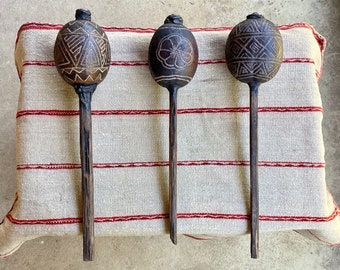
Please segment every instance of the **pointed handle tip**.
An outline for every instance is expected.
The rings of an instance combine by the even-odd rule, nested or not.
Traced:
[[[176,245],[177,245],[177,234],[176,233],[172,233],[170,236],[170,238],[173,244]]]

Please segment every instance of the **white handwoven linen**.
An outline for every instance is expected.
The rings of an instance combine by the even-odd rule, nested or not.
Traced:
[[[153,81],[147,65],[148,46],[154,29],[104,27],[111,43],[112,63],[108,76],[98,87],[93,97],[93,147],[95,190],[95,235],[151,235],[168,233],[168,92]],[[277,76],[269,82],[261,85],[259,92],[259,156],[260,232],[294,230],[327,244],[336,244],[340,242],[339,210],[326,187],[323,138],[321,129],[322,107],[318,85],[322,64],[325,41],[309,24],[280,25],[284,46],[284,61]],[[54,44],[60,25],[29,23],[21,26],[16,46],[16,62],[21,83],[17,120],[17,197],[12,209],[0,224],[0,253],[4,257],[9,255],[25,241],[39,236],[54,235],[77,235],[81,233],[81,178],[79,152],[78,98],[73,88],[64,82],[54,66],[53,55]],[[179,234],[223,236],[249,233],[250,204],[249,199],[249,87],[235,80],[228,71],[224,58],[225,43],[231,27],[192,29],[199,47],[199,65],[194,79],[178,93],[178,230]]]

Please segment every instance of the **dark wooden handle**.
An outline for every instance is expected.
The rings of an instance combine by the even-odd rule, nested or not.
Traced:
[[[86,86],[80,85],[75,85],[75,90],[79,96],[80,130],[80,150],[82,178],[82,189],[83,211],[83,257],[84,261],[93,261],[94,243],[94,194],[93,171],[92,144],[92,129],[91,106],[92,95],[97,85],[95,84]]]
[[[259,201],[258,178],[258,89],[259,85],[272,79],[278,72],[282,62],[283,54],[283,47],[281,34],[275,25],[271,22],[267,20],[261,15],[256,12],[247,16],[246,20],[236,25],[229,34],[226,45],[226,59],[228,67],[232,75],[241,82],[247,83],[250,87],[250,189],[251,211],[251,258],[258,258],[259,226]]]
[[[110,67],[111,55],[111,51],[108,38],[103,30],[96,24],[91,21],[91,12],[86,9],[76,9],[76,20],[69,22],[62,27],[57,36],[54,48],[54,57],[56,68],[63,79],[68,83],[73,85],[79,97],[80,125],[80,149],[82,169],[83,219],[83,256],[85,261],[93,260],[94,232],[94,193],[93,180],[92,157],[92,133],[91,110],[91,97],[97,86],[107,75]]]
[[[177,87],[168,87],[169,93],[170,109],[169,122],[169,191],[170,211],[169,215],[170,219],[170,235],[171,241],[175,244],[177,244],[177,91]]]
[[[177,93],[178,89],[188,84],[193,77],[196,71],[198,60],[198,47],[194,36],[189,29],[184,26],[182,18],[178,15],[171,14],[166,18],[163,25],[157,29],[150,42],[148,59],[151,75],[158,84],[168,89],[170,96],[169,136],[169,197],[170,209],[169,213],[170,223],[170,236],[171,240],[175,245],[177,242],[177,136],[176,132],[177,128]]]
[[[259,199],[258,176],[258,90],[259,84],[255,83],[249,84],[250,88],[250,152],[250,191],[251,213],[251,258],[258,258],[259,240]]]

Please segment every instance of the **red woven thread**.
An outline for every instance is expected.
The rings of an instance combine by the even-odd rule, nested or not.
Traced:
[[[53,60],[27,60],[22,63],[22,66],[55,66],[55,61]]]
[[[123,61],[111,61],[110,65],[113,66],[148,66],[148,61],[137,60],[125,61],[121,60]]]
[[[25,116],[29,116],[33,115],[38,116],[42,115],[49,116],[77,116],[79,115],[79,111],[77,110],[25,110],[17,112],[16,118],[19,118]],[[94,115],[92,110],[92,115]]]
[[[315,29],[314,27],[309,24],[300,22],[300,23],[289,24],[285,25],[281,25],[278,27],[280,31],[289,30],[295,28],[305,28],[311,30],[314,36],[320,47],[321,53],[323,54],[325,49],[326,43],[326,42],[325,38],[320,35]]]
[[[325,217],[307,216],[268,216],[260,215],[259,218],[261,221],[276,222],[329,222],[335,219],[339,214],[339,209],[335,208],[334,212],[329,216]],[[13,217],[9,212],[6,216],[9,221],[14,224],[19,225],[59,225],[74,224],[81,223],[82,219],[77,217],[73,218],[62,218],[40,219],[20,219]],[[123,222],[136,221],[140,220],[143,221],[161,219],[165,219],[169,218],[169,214],[145,214],[143,215],[113,216],[114,217],[97,217],[93,220],[97,223],[106,223]],[[189,219],[199,218],[212,219],[237,220],[247,220],[250,218],[249,215],[243,214],[232,214],[210,213],[178,213],[177,216],[178,219],[184,218]]]
[[[187,236],[186,237],[194,239],[194,240],[207,241],[212,240],[208,238],[204,238],[191,235],[187,234],[183,234],[183,236]]]
[[[114,60],[116,61],[111,61],[110,65],[115,66],[146,66],[148,65],[148,61],[138,60]],[[27,60],[23,62],[22,66],[55,66],[55,64],[54,60]],[[282,62],[285,63],[308,63],[315,64],[314,60],[310,58],[284,58]],[[226,63],[226,59],[200,59],[197,64],[217,64]]]
[[[93,166],[95,168],[107,169],[112,168],[128,168],[151,167],[160,167],[169,165],[169,161],[159,161],[157,162],[123,162],[101,163],[94,163]],[[191,161],[178,161],[178,166],[250,166],[250,161],[224,160],[193,160]],[[17,164],[17,170],[67,170],[80,169],[82,165],[73,163],[51,163],[47,164]],[[307,168],[316,169],[325,167],[325,162],[283,162],[263,161],[259,161],[258,165],[261,167],[274,167],[297,168]]]
[[[307,230],[310,235],[315,238],[319,241],[327,245],[332,246],[340,246],[340,243],[331,243],[322,239],[319,237],[314,233],[310,230]]]
[[[110,65],[115,66],[146,66],[148,65],[148,61],[138,60],[114,60],[116,61],[111,61]],[[22,66],[55,66],[55,64],[54,60],[27,60],[23,62]],[[308,63],[315,64],[314,60],[310,58],[284,58],[282,63]],[[217,64],[226,63],[226,59],[202,59],[198,61],[198,64]]]
[[[314,36],[319,45],[322,57],[323,58],[326,42],[326,40],[319,34],[317,32],[314,27],[308,24],[304,23],[296,23],[292,24],[278,26],[279,30],[283,31],[292,29],[297,28],[305,28],[311,30]],[[33,22],[27,23],[22,25],[18,31],[16,40],[16,44],[17,44],[21,34],[23,31],[32,30],[60,30],[63,24],[56,24],[42,23]],[[144,33],[151,33],[155,32],[156,28],[144,28],[122,27],[112,27],[102,26],[103,29],[108,32],[121,32]],[[228,31],[232,29],[232,27],[215,27],[209,28],[206,27],[202,28],[189,28],[194,32],[202,32],[207,31],[205,32],[218,31]],[[322,68],[318,71],[316,71],[318,80],[321,76]],[[21,79],[21,74],[17,73],[19,74],[19,79]]]
[[[29,22],[31,23],[26,23],[21,26],[18,31],[17,34],[16,42],[15,43],[17,44],[21,34],[23,31],[32,30],[60,30],[63,25],[61,24],[40,23],[38,23],[40,22]]]
[[[15,199],[8,213],[11,213],[14,208],[14,207],[18,200],[18,192],[16,192],[15,195]],[[1,226],[3,224],[6,217],[6,215],[0,223]]]
[[[314,27],[306,23],[293,23],[295,24],[290,24],[278,26],[279,30],[282,31],[288,30],[296,28],[303,28],[311,30],[314,36],[320,47],[321,54],[323,55],[325,50],[326,40],[319,34],[317,32]],[[18,31],[16,40],[16,44],[17,44],[21,34],[23,31],[32,30],[60,30],[63,25],[61,24],[40,23],[36,22],[27,23],[22,25]],[[102,26],[103,30],[109,32],[121,32],[144,33],[151,33],[155,32],[156,28],[142,28],[124,27]],[[213,27],[207,28],[209,27],[199,28],[190,28],[190,30],[194,32],[198,32],[225,31],[229,31],[233,28],[230,26],[226,27]],[[321,69],[319,72],[321,73]]]
[[[111,115],[155,115],[168,114],[169,110],[165,109],[147,110],[138,110],[92,110],[92,116]],[[231,107],[227,108],[190,108],[178,109],[177,114],[189,114],[212,113],[245,113],[249,112],[249,107],[236,107],[234,108]],[[289,106],[285,107],[259,107],[258,111],[262,113],[269,113],[302,112],[323,112],[323,108],[318,106],[295,106],[297,107]],[[79,116],[79,110],[24,110],[18,112],[16,117],[30,116],[34,115],[37,116],[41,115],[50,116]]]
[[[18,219],[14,217],[13,217],[10,213],[6,215],[7,219],[13,224],[20,225],[57,225],[74,224],[81,223],[83,219],[79,218],[64,218],[44,219]]]
[[[121,60],[117,60],[115,61],[111,61],[111,66],[131,66],[129,67],[138,66],[146,66],[148,65],[148,61],[136,60],[125,61]],[[23,62],[22,66],[44,66],[48,67],[55,66],[55,64],[53,60],[27,60]],[[283,63],[307,63],[315,65],[315,61],[313,59],[307,58],[285,58],[284,60],[283,58]],[[199,66],[200,65],[215,64],[227,63],[225,59],[203,59],[198,61]],[[321,69],[316,71],[315,70],[317,79],[319,80],[321,75]],[[19,71],[17,66],[17,71],[20,81],[22,76],[22,75]]]
[[[315,61],[313,59],[307,58],[285,58],[284,60],[283,58],[283,63],[309,63],[315,65]],[[319,81],[321,77],[322,65],[320,66],[320,70],[315,69],[315,74],[318,81]]]
[[[19,37],[23,31],[32,30],[60,30],[63,24],[55,24],[35,22],[30,22],[22,25],[18,31],[17,36]],[[144,33],[152,33],[156,31],[156,28],[148,28],[126,27],[102,26],[100,27],[107,32],[121,32]],[[308,29],[312,31],[316,39],[320,39],[320,36],[312,26],[306,23],[296,23],[283,25],[278,26],[279,30],[283,31],[292,29],[297,28],[304,28]],[[191,32],[201,32],[224,31],[229,31],[234,27],[230,26],[224,27],[212,27],[190,28]]]

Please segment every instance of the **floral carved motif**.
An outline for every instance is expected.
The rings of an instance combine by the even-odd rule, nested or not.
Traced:
[[[190,65],[191,65],[194,59],[194,50],[192,45],[190,41],[186,38],[180,35],[176,34],[171,34],[164,37],[159,43],[156,54],[157,55],[157,59],[161,62],[163,67],[169,69],[181,69],[185,68]]]

